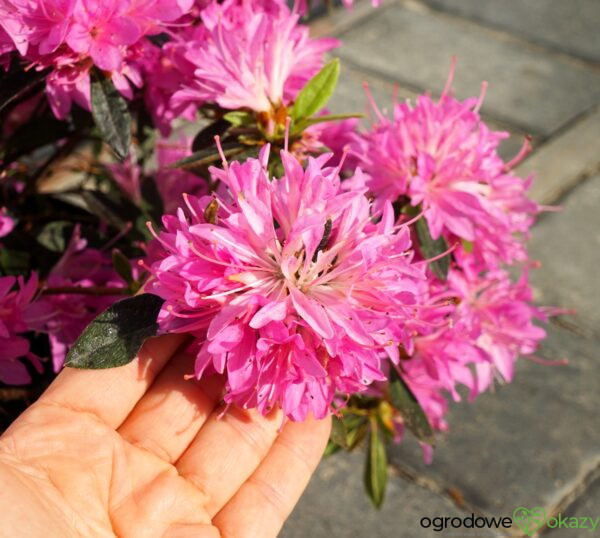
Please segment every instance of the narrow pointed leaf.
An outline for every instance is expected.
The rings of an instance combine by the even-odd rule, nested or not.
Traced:
[[[215,142],[215,136],[222,136],[231,127],[231,123],[225,119],[221,119],[210,124],[199,131],[194,138],[192,145],[192,151],[196,152],[210,146],[214,146]]]
[[[134,281],[130,262],[126,256],[118,250],[115,249],[112,254],[112,260],[113,266],[115,270],[124,281],[128,284],[132,284]]]
[[[214,146],[200,150],[187,157],[176,162],[170,165],[170,168],[192,169],[214,164],[219,163],[222,158]],[[229,142],[222,145],[223,152],[226,157],[230,157],[243,152],[245,149],[236,142]]]
[[[292,116],[294,122],[313,116],[325,106],[334,92],[339,76],[340,68],[339,59],[336,58],[324,66],[304,87],[297,96],[293,109]]]
[[[316,116],[304,119],[297,122],[294,126],[293,130],[293,134],[297,134],[307,128],[307,127],[321,123],[328,122],[339,121],[347,119],[359,119],[364,117],[364,114],[337,114],[333,115],[326,115]]]
[[[231,125],[237,127],[245,125],[250,125],[257,122],[254,117],[250,112],[240,110],[238,111],[232,111],[227,113],[222,117]]]
[[[131,362],[136,356],[145,340],[156,335],[158,330],[157,317],[164,300],[154,294],[142,294],[115,303],[100,315],[84,330],[67,355],[65,365],[72,368],[89,369],[104,369],[122,366]]]
[[[332,420],[332,426],[330,438],[332,442],[336,444],[342,448],[347,448],[347,431],[344,422],[339,418],[333,415]]]
[[[406,383],[401,377],[392,365],[390,371],[389,392],[391,401],[394,406],[402,415],[405,424],[408,430],[412,432],[419,440],[428,444],[433,445],[435,441],[433,431],[424,411],[414,395]]]
[[[380,508],[383,502],[387,485],[388,472],[387,467],[387,458],[385,446],[380,435],[376,420],[371,420],[371,428],[364,475],[364,482],[367,493],[376,508]]]
[[[95,122],[103,138],[115,153],[118,158],[122,160],[129,154],[132,136],[132,120],[126,100],[122,97],[110,79],[97,69],[93,69],[91,75],[91,91],[92,113]]]
[[[430,259],[440,255],[448,250],[448,245],[443,237],[434,240],[431,236],[426,220],[421,218],[416,222],[415,226],[420,248],[425,259]],[[432,271],[440,280],[445,281],[447,280],[450,264],[450,254],[439,259],[429,263],[429,266]]]

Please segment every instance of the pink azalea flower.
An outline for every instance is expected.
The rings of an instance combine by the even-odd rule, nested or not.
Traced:
[[[86,326],[98,315],[123,296],[78,295],[71,293],[45,295],[41,300],[45,308],[45,317],[43,326],[38,329],[49,334],[54,371],[58,372],[62,368],[66,354]],[[124,287],[124,282],[116,275],[109,255],[96,249],[88,248],[86,240],[80,238],[79,231],[77,228],[66,250],[59,262],[52,269],[44,286],[48,288],[73,287]]]
[[[0,277],[0,382],[13,385],[27,384],[31,381],[31,377],[25,366],[19,359],[26,358],[32,363],[37,370],[41,372],[41,364],[39,358],[30,351],[29,341],[22,335],[32,327],[36,316],[35,308],[31,304],[37,289],[38,282],[37,277],[34,273],[27,283],[23,277],[16,278],[12,276]]]
[[[215,102],[227,109],[247,108],[259,112],[268,112],[292,101],[309,78],[316,73],[322,64],[323,53],[338,45],[337,39],[309,39],[308,28],[298,25],[299,13],[291,12],[284,4],[266,2],[262,4],[245,0],[226,0],[223,4],[213,3],[202,12],[202,18],[207,31],[204,39],[189,43],[186,57],[195,67],[195,80],[173,96],[175,106],[187,103]]]
[[[123,60],[123,47],[131,46],[141,38],[142,31],[137,21],[127,14],[129,3],[118,0],[81,0],[82,4],[74,16],[74,21],[66,40],[69,46],[76,52],[89,56],[100,69],[111,71],[121,69]]]
[[[60,45],[64,42],[72,22],[71,18],[76,4],[76,0],[46,0],[42,1],[30,0],[1,0],[0,5],[0,23],[11,37],[16,47],[22,55],[29,54],[47,55],[56,51]]]
[[[227,401],[247,408],[256,407],[265,414],[278,405],[291,420],[303,420],[310,411],[317,417],[328,415],[335,392],[359,393],[375,380],[383,380],[382,363],[386,356],[395,357],[398,344],[407,340],[405,322],[413,318],[418,282],[423,279],[424,267],[412,264],[408,229],[395,227],[391,206],[387,205],[379,222],[373,223],[369,203],[362,190],[340,191],[339,169],[325,167],[329,155],[309,159],[305,171],[290,153],[281,152],[285,173],[281,179],[270,180],[266,171],[268,147],[264,148],[259,160],[251,159],[211,172],[225,187],[218,197],[186,197],[187,210],[180,209],[176,216],[164,216],[165,229],[158,237],[163,253],[151,266],[152,280],[146,289],[166,299],[158,322],[164,332],[190,332],[198,338],[196,377],[212,372],[227,372]]]
[[[5,208],[0,208],[0,237],[3,237],[11,233],[14,228],[15,224],[14,220],[10,216]]]
[[[0,62],[6,63],[8,52],[15,48],[38,69],[52,68],[51,72],[47,78],[47,91],[52,109],[57,117],[65,119],[73,102],[90,109],[90,96],[89,73],[93,65],[109,73],[117,89],[129,99],[133,96],[131,85],[140,87],[143,83],[139,64],[146,50],[142,45],[142,37],[163,32],[166,26],[180,18],[192,8],[193,0],[25,0],[0,0]],[[12,41],[12,46],[7,41],[7,35]]]
[[[505,382],[513,381],[514,365],[519,356],[533,354],[546,333],[542,328],[534,324],[534,320],[543,321],[547,319],[542,310],[532,305],[532,295],[528,280],[528,274],[525,270],[517,282],[512,282],[506,272],[502,270],[492,271],[482,276],[475,271],[470,269],[461,272],[452,270],[448,280],[449,288],[460,300],[455,316],[456,324],[455,330],[481,354],[482,360],[476,361],[477,393],[482,392],[490,386],[495,378]]]
[[[366,185],[379,201],[405,199],[412,205],[422,207],[432,237],[460,238],[473,243],[477,258],[492,265],[526,259],[526,253],[515,234],[527,233],[539,208],[525,196],[531,180],[525,181],[511,173],[510,169],[518,159],[506,165],[497,153],[498,145],[509,134],[489,131],[477,112],[484,98],[471,98],[461,102],[448,94],[453,71],[446,88],[437,103],[429,95],[419,96],[414,107],[409,102],[395,103],[392,120],[385,117],[374,106],[378,119],[371,131],[356,135],[352,150],[352,158],[357,160],[367,173]]]
[[[191,155],[192,138],[181,134],[179,138],[172,136],[169,140],[163,139],[157,141],[156,148],[156,154],[158,169],[156,176],[157,186],[164,204],[164,213],[174,213],[183,203],[184,192],[197,197],[208,193],[208,186],[206,181],[197,175],[178,168],[170,167],[173,163]]]

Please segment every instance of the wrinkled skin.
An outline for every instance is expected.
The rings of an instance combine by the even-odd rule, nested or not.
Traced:
[[[134,362],[122,368],[102,371],[64,370],[37,403],[31,406],[0,438],[0,536],[33,537],[179,537],[275,537],[305,487],[325,448],[331,422],[310,420],[302,423],[287,423],[280,433],[281,415],[279,410],[266,417],[233,407],[220,419],[223,381],[216,376],[199,382],[182,379],[192,368],[192,358],[178,351],[183,337],[169,336],[148,341]]]

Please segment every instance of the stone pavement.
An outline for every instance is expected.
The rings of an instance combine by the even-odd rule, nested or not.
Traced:
[[[552,325],[540,355],[549,358],[570,358],[568,366],[543,366],[521,359],[514,383],[478,398],[474,404],[453,404],[449,416],[450,432],[439,438],[432,465],[424,465],[419,446],[410,438],[390,451],[390,484],[383,510],[373,510],[362,491],[363,453],[336,455],[323,461],[302,499],[280,536],[284,538],[400,537],[459,536],[453,529],[438,532],[420,527],[421,517],[482,515],[511,516],[516,507],[543,507],[549,515],[600,517],[600,15],[600,0],[384,0],[382,7],[374,11],[366,1],[358,4],[350,14],[341,9],[313,23],[313,33],[335,35],[343,39],[341,83],[331,108],[337,111],[364,111],[365,101],[360,83],[367,80],[380,106],[390,103],[394,86],[398,85],[401,98],[426,90],[439,94],[445,82],[452,53],[459,57],[454,87],[459,98],[477,94],[482,80],[490,82],[482,114],[492,126],[510,131],[514,135],[501,149],[505,156],[514,155],[526,133],[533,136],[535,150],[520,167],[520,174],[537,173],[532,196],[541,203],[562,205],[562,213],[544,213],[534,230],[530,253],[544,265],[532,277],[537,301],[576,310],[577,314],[568,320],[568,327]],[[542,529],[537,533],[558,538],[588,536],[588,530]],[[525,536],[518,528],[505,535]],[[462,536],[476,536],[464,529]]]

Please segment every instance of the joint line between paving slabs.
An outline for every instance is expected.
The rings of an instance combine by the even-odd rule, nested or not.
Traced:
[[[454,20],[467,26],[475,27],[493,34],[500,38],[517,43],[530,50],[542,53],[549,56],[561,59],[566,62],[594,71],[600,71],[600,64],[591,60],[570,53],[550,44],[530,39],[521,35],[513,33],[509,30],[489,23],[480,19],[472,18],[467,15],[462,15],[456,11],[435,7],[418,0],[399,0],[400,4],[410,11]]]

